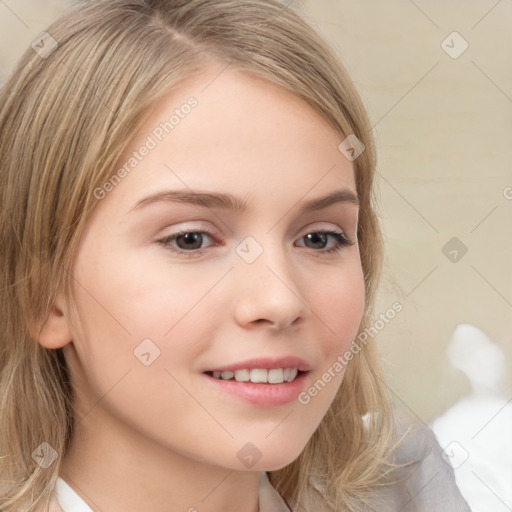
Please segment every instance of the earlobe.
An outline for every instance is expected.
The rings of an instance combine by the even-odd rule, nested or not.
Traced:
[[[33,334],[34,338],[43,346],[48,349],[55,349],[63,347],[72,341],[71,331],[69,327],[68,318],[64,308],[62,300],[57,300],[43,324],[38,324],[37,329]]]

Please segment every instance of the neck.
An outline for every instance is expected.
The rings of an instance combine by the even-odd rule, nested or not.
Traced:
[[[212,512],[258,512],[259,472],[251,471],[236,471],[192,459],[145,437],[125,424],[116,421],[105,412],[99,404],[82,419],[77,421],[74,436],[74,441],[62,462],[60,475],[94,511],[125,512],[148,510],[155,512],[166,512],[173,510],[195,512],[207,509]]]

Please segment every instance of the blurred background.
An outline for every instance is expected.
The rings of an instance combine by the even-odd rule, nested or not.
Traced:
[[[378,342],[388,377],[388,387],[397,404],[422,423],[433,425],[461,486],[473,510],[512,511],[512,447],[512,269],[512,2],[504,0],[298,0],[291,2],[335,48],[359,89],[370,115],[378,150],[378,198],[386,245],[385,274],[376,309],[376,316],[389,310],[394,302],[400,302],[404,309],[382,327],[376,324]],[[0,0],[0,81],[4,82],[18,57],[45,27],[72,2],[61,0]],[[485,498],[471,496],[475,491]]]

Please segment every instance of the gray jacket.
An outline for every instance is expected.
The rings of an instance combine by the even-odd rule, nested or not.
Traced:
[[[442,450],[433,433],[428,427],[417,427],[410,431],[395,453],[395,462],[402,465],[395,475],[394,483],[379,488],[373,492],[367,504],[361,503],[361,512],[472,512],[456,486],[453,468],[442,458]],[[310,486],[295,512],[337,512],[334,506],[325,496],[323,484],[310,477]],[[287,512],[291,511],[274,488],[270,485],[266,473],[262,472],[260,488],[260,512]]]

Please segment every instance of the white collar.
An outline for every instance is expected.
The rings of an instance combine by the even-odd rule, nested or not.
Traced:
[[[259,512],[290,512],[290,510],[274,487],[270,483],[266,472],[261,470],[260,474],[259,497]],[[60,477],[58,477],[55,486],[56,495],[58,503],[64,512],[94,512],[83,500],[69,484]]]
[[[68,483],[59,476],[56,482],[55,487],[56,495],[58,503],[64,512],[94,512],[80,497]]]

